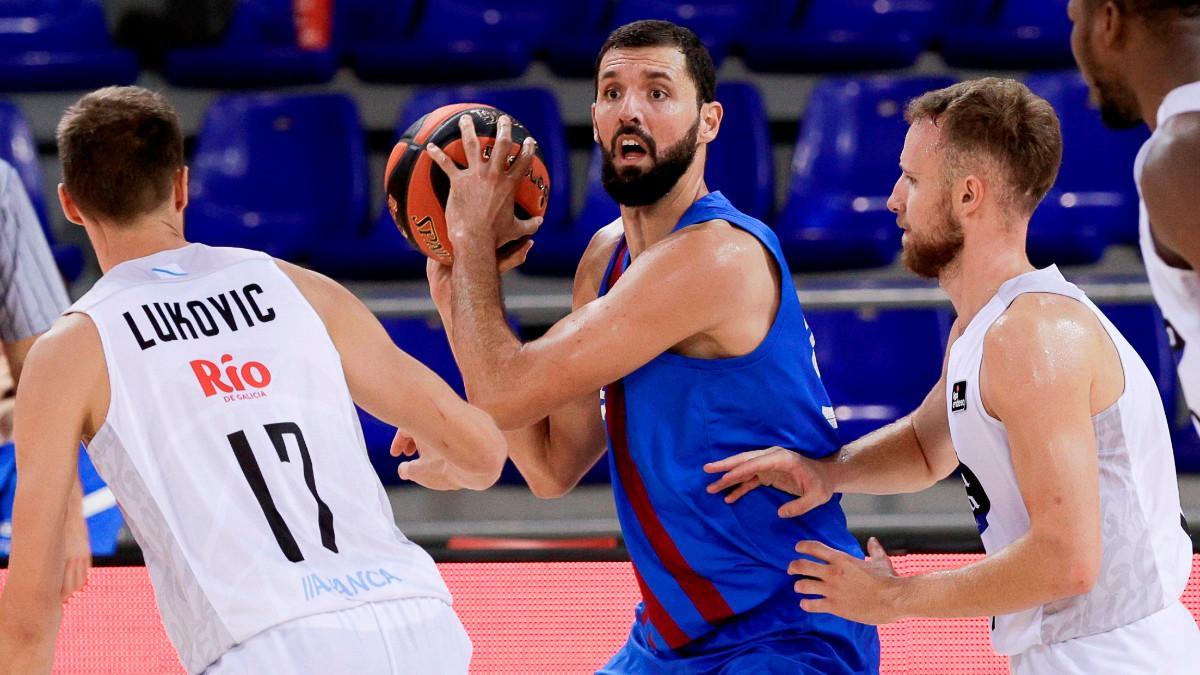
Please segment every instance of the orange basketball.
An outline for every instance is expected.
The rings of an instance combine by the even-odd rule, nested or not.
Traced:
[[[497,120],[504,113],[491,106],[473,103],[460,103],[441,107],[423,116],[408,128],[392,150],[385,172],[385,189],[389,211],[404,237],[418,250],[437,261],[450,265],[453,259],[453,251],[447,235],[445,209],[450,187],[449,178],[424,150],[428,143],[438,145],[459,167],[465,167],[467,162],[458,122],[461,115],[470,115],[484,155],[489,157],[495,142]],[[520,182],[515,195],[514,213],[522,219],[544,215],[547,207],[550,178],[539,147],[530,170]],[[521,123],[512,119],[512,140],[519,145],[530,133]],[[519,241],[503,245],[502,251],[523,242]]]

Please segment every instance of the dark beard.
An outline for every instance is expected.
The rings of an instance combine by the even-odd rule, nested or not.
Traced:
[[[1098,106],[1102,122],[1110,129],[1121,130],[1135,127],[1143,123],[1141,111],[1134,94],[1128,87],[1112,79],[1107,79],[1093,56],[1090,36],[1084,35],[1080,57],[1080,69],[1090,74],[1092,102]]]
[[[631,207],[647,206],[656,203],[670,192],[693,162],[697,149],[699,118],[696,123],[679,142],[665,150],[660,159],[657,155],[653,140],[637,129],[623,126],[614,136],[614,140],[622,134],[631,133],[641,137],[649,155],[655,162],[651,168],[644,171],[636,167],[628,167],[618,172],[613,160],[618,148],[602,149],[601,181],[606,192],[619,204]]]
[[[1115,130],[1129,129],[1138,126],[1143,122],[1141,113],[1135,103],[1131,106],[1120,102],[1121,98],[1112,93],[1113,87],[1107,84],[1103,84],[1097,81],[1094,97],[1098,102],[1102,122],[1109,128]]]
[[[936,230],[923,239],[910,230],[907,239],[907,245],[902,248],[901,261],[911,271],[921,277],[935,279],[959,256],[964,244],[964,238],[962,226],[954,220],[947,202],[943,222]]]

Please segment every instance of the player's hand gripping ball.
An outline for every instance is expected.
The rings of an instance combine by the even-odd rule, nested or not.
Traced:
[[[425,115],[408,128],[392,150],[385,172],[385,188],[389,212],[403,235],[415,248],[436,261],[449,265],[453,259],[452,247],[448,237],[445,210],[450,188],[450,179],[424,149],[430,143],[439,147],[460,167],[466,167],[467,163],[458,120],[463,115],[470,115],[484,156],[491,158],[501,111],[485,104],[464,103],[444,106]],[[543,216],[547,208],[550,179],[540,148],[535,148],[535,157],[528,173],[519,183],[515,194],[514,215],[521,219]],[[514,161],[522,143],[531,134],[519,121],[512,119],[512,147],[508,161]],[[501,246],[500,255],[520,247],[527,236]]]

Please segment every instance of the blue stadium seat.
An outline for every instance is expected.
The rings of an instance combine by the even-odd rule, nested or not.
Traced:
[[[292,0],[238,0],[226,35],[218,45],[172,49],[166,55],[164,74],[171,84],[178,86],[233,88],[325,83],[332,79],[338,68],[338,57],[332,48],[306,49],[299,46]]]
[[[843,442],[849,442],[909,413],[919,405],[940,377],[944,351],[952,320],[949,310],[930,308],[891,309],[812,310],[805,315],[814,336],[817,361],[823,381],[839,420],[839,429]]]
[[[477,102],[494,106],[511,114],[528,128],[538,141],[551,177],[551,192],[546,216],[528,260],[522,270],[534,273],[573,273],[578,259],[560,260],[561,255],[569,255],[576,248],[568,230],[571,189],[569,156],[564,125],[556,99],[548,89],[530,87],[495,89],[464,87],[418,90],[405,105],[397,122],[397,136],[423,115],[441,106],[462,102]],[[313,257],[313,265],[328,274],[341,278],[379,278],[424,277],[425,258],[404,241],[387,210],[382,208],[364,237],[331,242]]]
[[[710,144],[705,176],[707,187],[713,191],[720,191],[738,208],[749,215],[761,219],[769,218],[773,205],[774,171],[768,121],[760,94],[754,86],[748,83],[731,82],[718,84],[716,96],[725,109],[722,127],[716,140]],[[619,208],[603,189],[600,178],[601,156],[598,146],[593,151],[588,171],[585,201],[579,216],[572,225],[574,262],[569,270],[564,266],[559,274],[573,274],[574,267],[592,235],[599,229],[619,217]]]
[[[187,221],[189,238],[206,244],[254,248],[288,260],[304,259],[331,238],[346,237],[365,226],[369,190],[363,133],[355,104],[342,94],[225,95],[210,105],[198,136],[191,177],[192,198]]]
[[[525,72],[535,52],[560,26],[559,3],[548,0],[428,0],[412,31],[366,38],[348,46],[356,73],[366,81],[439,83],[518,77]]]
[[[1073,67],[1074,63],[1070,48],[1071,25],[1066,12],[1068,0],[1002,0],[997,9],[995,2],[981,11],[968,12],[963,23],[956,23],[947,27],[941,42],[941,52],[946,62],[954,67],[1028,69]],[[980,7],[977,2],[971,9]]]
[[[0,99],[0,158],[13,166],[19,176],[42,226],[60,271],[68,281],[75,281],[82,272],[84,261],[80,247],[70,244],[57,243],[52,231],[44,196],[44,188],[35,141],[27,121],[16,106]]]
[[[708,49],[715,65],[719,67],[733,44],[742,42],[751,23],[760,14],[765,3],[760,0],[695,0],[683,3],[672,0],[618,0],[610,28],[614,28],[637,20],[648,19],[667,20],[691,29],[698,36]]]
[[[1092,262],[1099,258],[1105,242],[1136,244],[1138,236],[1138,197],[1131,169],[1139,149],[1148,136],[1148,131],[1142,126],[1126,131],[1111,131],[1101,121],[1098,111],[1090,104],[1088,87],[1077,72],[1028,77],[1027,83],[1035,93],[1045,98],[1055,109],[1061,121],[1064,146],[1063,163],[1056,183],[1034,216],[1030,226],[1029,245],[1031,257],[1042,263],[1053,260],[1068,263]]]
[[[1177,472],[1200,472],[1200,437],[1196,432],[1179,384],[1176,369],[1176,355],[1171,348],[1163,319],[1156,305],[1146,304],[1119,305],[1111,304],[1100,307],[1103,311],[1139,354],[1156,380],[1171,429]]]
[[[745,62],[753,70],[772,72],[816,72],[900,68],[912,65],[926,44],[938,31],[943,23],[946,5],[942,0],[908,0],[889,2],[873,0],[812,0],[806,3],[788,2],[776,4],[776,8],[745,43]]]
[[[819,82],[813,90],[793,158],[791,183],[786,204],[774,226],[790,262],[796,270],[836,269],[881,266],[892,262],[899,249],[900,232],[886,202],[899,175],[898,161],[908,127],[902,114],[909,100],[929,90],[949,85],[953,80],[937,77],[905,78],[878,77],[865,79],[838,79]]]
[[[716,139],[709,145],[705,176],[706,183],[710,190],[720,191],[738,208],[749,215],[764,221],[771,216],[774,205],[774,164],[768,117],[760,93],[753,84],[740,82],[728,82],[717,85],[717,99],[725,109],[722,126]]]
[[[116,84],[131,84],[137,79],[139,68],[134,54],[128,50],[114,48],[108,33],[101,0],[0,0],[0,91],[41,91],[90,88]]]
[[[610,20],[612,5],[606,0],[580,0],[563,4],[561,10],[561,29],[548,36],[545,45],[546,54],[545,58],[546,64],[554,74],[560,77],[581,78],[593,78],[597,55],[613,26]]]
[[[419,318],[382,318],[381,322],[396,345],[411,356],[426,365],[450,385],[461,396],[465,394],[462,379],[453,357],[445,331],[436,317],[431,319]],[[359,409],[359,414],[370,459],[384,484],[402,484],[396,472],[398,460],[390,456],[389,451],[396,429]]]
[[[1101,310],[1136,351],[1154,378],[1169,416],[1174,412],[1178,394],[1176,364],[1164,328],[1163,318],[1157,306],[1151,303],[1118,304],[1113,303],[1100,306]]]

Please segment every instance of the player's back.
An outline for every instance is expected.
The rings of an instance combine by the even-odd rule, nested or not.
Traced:
[[[109,376],[110,401],[106,420],[87,447],[94,463],[115,494],[144,553],[167,632],[189,671],[201,670],[228,649],[267,628],[292,619],[378,601],[410,597],[450,598],[431,558],[397,530],[387,498],[369,462],[339,355],[319,315],[271,257],[258,252],[191,245],[115,265],[70,311],[87,314],[99,329]]]

